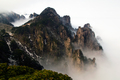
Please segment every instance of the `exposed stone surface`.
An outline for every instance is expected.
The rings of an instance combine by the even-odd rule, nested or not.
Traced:
[[[37,61],[29,55],[27,53],[24,49],[23,50],[19,44],[18,46],[18,43],[14,40],[11,38],[9,34],[4,31],[6,30],[1,30],[0,33],[0,63],[8,63],[10,65],[19,65],[33,67],[31,68],[42,70],[43,68],[43,66],[39,65],[41,64],[37,62],[39,61]]]
[[[12,26],[13,26],[1,13],[0,15],[0,23],[5,24]]]
[[[12,12],[7,12],[9,13],[5,12],[7,13],[0,13],[2,15],[10,22],[15,22],[13,21],[18,20],[22,18],[23,19],[26,17],[24,15],[20,15],[16,13]]]
[[[24,15],[20,15],[16,13],[12,12],[8,12],[10,13],[4,13],[3,16],[10,22],[14,22],[15,20],[24,19],[25,19],[25,16]]]
[[[73,38],[72,34],[73,36],[72,30],[76,31],[76,30],[71,27],[70,18],[69,16],[60,17],[57,13],[53,8],[48,7],[38,16],[24,25],[18,28],[13,28],[12,31],[14,33],[14,37],[27,47],[30,52],[34,54],[35,52],[38,56],[42,57],[41,62],[43,65],[44,66],[53,66],[61,64],[61,60],[64,61],[64,64],[67,64],[67,62],[66,58],[70,59],[72,58],[71,62],[75,65],[75,66],[80,68],[80,70],[83,70],[87,68],[86,66],[90,66],[89,65],[93,67],[95,66],[95,59],[89,59],[83,55],[82,50],[88,49],[91,50],[102,50],[102,48],[97,41],[95,37],[95,35],[90,26],[90,24],[86,24],[83,28],[81,27],[79,27],[77,31],[75,36]]]
[[[63,25],[68,26],[66,27],[72,28],[70,21],[70,17],[66,15],[67,16],[64,16],[61,18]]]
[[[1,23],[13,26],[11,23],[11,22],[15,22],[16,20],[25,19],[25,16],[24,15],[20,15],[16,13],[12,12],[3,12],[5,13],[0,13],[0,23]]]
[[[78,46],[76,48],[84,49],[95,50],[103,50],[101,46],[98,42],[96,38],[95,39],[95,34],[90,27],[90,24],[85,24],[83,28],[79,27],[74,38],[73,43],[74,46]]]
[[[22,15],[21,14],[20,19],[25,19],[25,17],[26,16]]]
[[[35,13],[31,14],[30,14],[29,18],[33,18],[39,15]]]

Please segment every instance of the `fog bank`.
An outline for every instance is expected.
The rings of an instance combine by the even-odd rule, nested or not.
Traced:
[[[99,42],[102,46],[104,50],[103,53],[104,57],[99,56],[91,55],[93,57],[95,56],[96,58],[97,68],[95,70],[91,71],[86,71],[86,72],[82,74],[74,72],[75,73],[70,72],[70,76],[75,80],[120,80],[120,75],[119,77],[120,71],[120,38],[119,33],[120,35],[119,23],[120,19],[118,18],[111,18],[107,19],[96,19],[98,20],[92,19],[88,19],[84,21],[90,21],[89,23],[91,24],[93,32],[94,31],[96,35],[96,36],[100,36],[102,40],[99,41]],[[86,55],[91,52],[87,52],[89,53],[84,53],[84,55]],[[88,57],[90,57],[89,55]]]
[[[30,20],[34,18],[24,18],[26,19],[15,20],[17,21],[11,23],[15,26],[13,27],[18,27],[24,24]]]
[[[96,37],[98,36],[102,39],[97,41],[102,45],[102,46],[104,50],[103,51],[103,56],[98,55],[94,55],[93,53],[97,53],[98,52],[94,52],[86,51],[82,53],[89,58],[93,58],[94,57],[96,58],[96,62],[97,66],[95,69],[88,70],[84,72],[79,72],[78,69],[77,69],[70,64],[68,64],[68,69],[66,70],[68,70],[67,74],[73,78],[73,80],[120,80],[120,75],[119,77],[120,71],[120,38],[119,33],[120,35],[119,23],[120,19],[118,18],[119,19],[111,18],[107,19],[103,19],[99,18],[101,19],[85,19],[87,20],[80,19],[81,23],[85,23],[82,26],[87,22],[91,23],[92,29],[95,33]],[[52,67],[54,68],[51,69],[59,72],[66,73],[63,67],[61,72],[59,69]],[[115,21],[114,23],[112,22]]]

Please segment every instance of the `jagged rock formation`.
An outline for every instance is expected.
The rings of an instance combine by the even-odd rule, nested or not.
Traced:
[[[43,66],[39,65],[41,64],[37,62],[39,61],[37,61],[29,55],[28,56],[27,52],[24,52],[26,51],[20,48],[20,46],[16,43],[17,42],[13,40],[8,33],[5,32],[5,30],[1,30],[0,33],[0,63],[8,63],[10,65],[20,65],[32,67],[32,68],[42,70],[43,68]]]
[[[12,26],[13,26],[1,13],[0,15],[0,23],[5,24]]]
[[[55,12],[55,10],[51,8],[48,8],[42,12],[40,16],[38,16],[33,20],[29,22],[30,24],[31,25],[24,24],[26,25],[25,27],[13,28],[13,32],[15,33],[14,37],[18,39],[22,44],[27,46],[29,49],[33,49],[31,50],[29,50],[33,53],[34,50],[36,54],[43,57],[44,58],[46,59],[44,61],[50,58],[54,58],[53,59],[51,62],[50,60],[50,64],[54,63],[54,62],[55,59],[59,60],[58,59],[62,58],[63,54],[64,56],[65,54],[64,39],[65,41],[69,35],[71,38],[71,34],[65,26],[61,23],[59,15]],[[18,36],[19,34],[19,38]]]
[[[0,23],[2,23],[13,26],[11,23],[11,22],[15,22],[15,20],[25,19],[25,16],[24,15],[20,15],[16,13],[12,12],[6,12],[4,13],[0,13]]]
[[[83,55],[82,51],[79,49],[73,51],[73,54],[72,54],[72,60],[73,60],[73,63],[75,67],[78,67],[79,69],[81,69],[81,70],[85,70],[89,68],[89,69],[91,69],[96,66],[96,63],[95,63],[95,58],[91,59],[90,58],[88,59],[86,56]],[[80,68],[79,67],[80,67]]]
[[[25,19],[25,17],[26,16],[22,15],[21,14],[20,19]]]
[[[65,25],[67,27],[72,28],[70,21],[70,16],[66,15],[67,16],[63,16],[61,19],[64,26]]]
[[[103,50],[100,44],[98,43],[96,37],[95,39],[95,34],[92,30],[89,23],[87,24],[85,24],[83,28],[79,27],[77,31],[75,37],[74,35],[73,44],[75,47],[75,48],[79,49],[83,49],[94,50]]]
[[[32,14],[30,14],[29,18],[33,18],[38,16],[38,14],[34,13]]]
[[[20,15],[16,13],[12,12],[7,12],[9,13],[2,13],[0,14],[4,16],[4,18],[5,18],[10,22],[14,22],[15,20],[24,19],[25,19],[25,16],[24,15]]]
[[[38,59],[36,56],[36,60],[40,61],[43,65],[44,66],[50,67],[51,65],[53,66],[61,64],[61,60],[64,60],[65,63],[63,64],[66,64],[66,58],[72,59],[72,63],[76,64],[74,65],[76,66],[83,70],[85,69],[85,66],[92,65],[92,67],[95,66],[95,58],[93,59],[94,60],[86,58],[82,52],[83,49],[98,50],[102,50],[102,47],[100,46],[95,38],[95,36],[94,32],[90,29],[90,25],[88,24],[86,24],[83,28],[79,27],[77,31],[75,36],[73,38],[73,30],[75,31],[72,27],[70,21],[70,17],[68,16],[60,17],[57,13],[53,8],[48,7],[38,16],[32,20],[31,20],[25,24],[19,27],[11,29],[14,35],[14,39],[15,38],[19,41],[25,46],[26,46],[29,51],[34,54],[35,53],[43,59]]]

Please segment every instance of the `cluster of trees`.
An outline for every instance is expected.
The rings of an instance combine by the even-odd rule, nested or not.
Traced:
[[[16,34],[22,34],[20,35],[26,34],[30,32],[28,26],[24,26],[26,27],[14,27],[12,28],[12,32]]]
[[[9,34],[5,32],[4,28],[3,30],[0,31],[0,63],[8,62],[7,63],[9,62],[8,58],[10,57],[10,53],[9,48],[4,38],[6,35],[6,37],[10,35]]]
[[[36,70],[32,68],[25,66],[9,66],[5,63],[0,63],[0,80],[72,80],[72,77],[71,79],[68,75],[64,75],[60,73],[59,73],[49,70]]]

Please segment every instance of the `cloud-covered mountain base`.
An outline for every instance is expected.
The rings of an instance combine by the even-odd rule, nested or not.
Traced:
[[[90,71],[90,70],[83,73],[75,71],[74,69],[74,71],[70,71],[69,74],[74,80],[119,80],[120,78],[119,73],[120,75],[120,63],[119,65],[120,59],[120,46],[119,42],[120,43],[118,35],[116,35],[116,33],[120,34],[120,32],[116,31],[118,32],[114,31],[115,26],[112,30],[111,27],[108,31],[108,27],[97,28],[96,27],[92,29],[98,34],[96,35],[99,35],[100,36],[102,40],[99,41],[102,46],[104,50],[103,52],[103,56],[96,56],[94,55],[95,58],[96,57],[97,68],[94,70]],[[88,58],[89,57],[93,57],[92,55],[88,55],[88,53],[91,53],[89,52],[85,52],[84,53],[85,56],[86,54],[87,53]],[[104,29],[107,31],[105,32],[101,33],[103,32],[100,30]]]

